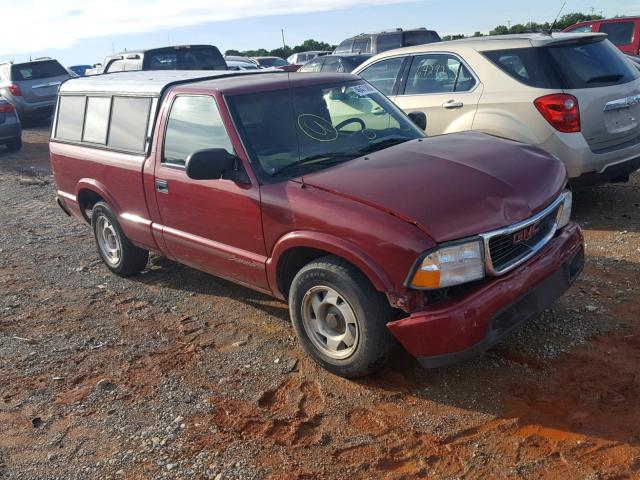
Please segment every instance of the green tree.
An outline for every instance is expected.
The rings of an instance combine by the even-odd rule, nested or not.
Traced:
[[[270,56],[274,56],[282,58],[286,58],[290,56],[292,54],[292,50],[290,47],[286,46],[282,47],[271,50],[269,53]]]
[[[473,37],[480,37],[484,36],[480,31],[476,31],[475,33],[474,31]]]
[[[225,55],[234,55],[250,57],[263,56],[277,56],[285,59],[294,53],[303,52],[311,50],[317,50],[332,51],[336,47],[328,43],[311,39],[307,39],[300,45],[293,47],[288,46],[280,47],[268,51],[263,48],[252,50],[241,51],[234,49],[230,49],[225,52]]]
[[[455,34],[451,35],[446,35],[442,37],[442,40],[445,41],[453,40],[462,39],[466,38],[466,36],[462,34]]]
[[[325,42],[319,41],[312,39],[306,39],[302,44],[297,46],[293,48],[293,53],[297,53],[302,52],[316,50],[325,50],[323,51],[333,50],[333,46]]]
[[[490,31],[490,35],[504,35],[509,33],[509,29],[507,26],[503,25],[499,25],[492,30]]]
[[[509,33],[514,34],[519,34],[524,33],[528,31],[528,27],[526,25],[522,24],[514,24],[516,25],[511,26],[509,30]]]
[[[556,29],[562,30],[576,23],[584,21],[601,19],[604,18],[600,15],[589,14],[585,14],[578,12],[572,12],[564,15],[560,17],[555,26]]]
[[[511,26],[510,28],[504,25],[499,25],[490,31],[490,35],[518,34],[533,31],[547,31],[551,29],[552,25],[551,21],[540,24],[535,22],[530,22],[526,24],[519,23]],[[554,30],[562,30],[576,23],[584,21],[602,19],[602,15],[586,14],[578,12],[574,12],[563,15],[559,18],[554,27]]]

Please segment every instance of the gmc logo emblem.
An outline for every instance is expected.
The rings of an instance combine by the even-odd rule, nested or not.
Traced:
[[[539,232],[540,228],[539,222],[521,230],[513,234],[512,239],[512,244],[516,245],[520,244],[529,240],[533,237]]]

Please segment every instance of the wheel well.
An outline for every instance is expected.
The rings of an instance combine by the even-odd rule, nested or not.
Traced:
[[[287,298],[289,294],[290,287],[295,276],[304,266],[319,258],[327,256],[334,256],[349,264],[362,273],[364,277],[368,279],[367,275],[360,269],[351,262],[340,256],[325,250],[307,247],[296,247],[290,249],[283,253],[279,261],[277,269],[277,285],[280,292]]]
[[[84,217],[87,222],[90,223],[90,215],[89,211],[92,210],[94,205],[98,202],[104,200],[100,195],[95,192],[87,189],[83,189],[79,191],[77,198],[79,206]]]
[[[298,247],[287,250],[279,260],[277,271],[277,280],[278,288],[287,299],[289,293],[289,289],[294,278],[298,271],[307,264],[316,259],[331,254],[326,251],[318,249],[305,247]]]

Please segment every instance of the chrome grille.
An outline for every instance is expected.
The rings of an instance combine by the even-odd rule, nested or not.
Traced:
[[[547,244],[553,237],[557,229],[558,216],[564,200],[564,195],[560,195],[554,202],[542,211],[528,219],[508,227],[481,235],[484,240],[486,267],[487,273],[491,275],[501,275],[515,268],[530,258]]]
[[[495,236],[489,240],[489,253],[494,269],[500,271],[528,256],[540,242],[544,240],[550,233],[555,230],[555,225],[558,212],[557,208],[540,221],[513,233],[509,233]],[[516,236],[530,228],[532,226],[536,227],[537,231],[531,237],[519,242],[515,240]]]

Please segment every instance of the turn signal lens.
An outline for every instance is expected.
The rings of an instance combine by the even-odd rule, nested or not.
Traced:
[[[14,111],[16,109],[15,108],[11,103],[7,102],[0,102],[0,113],[10,113]]]
[[[422,261],[415,273],[410,283],[411,287],[419,289],[438,289],[482,279],[485,275],[482,251],[482,244],[480,240],[441,248],[427,255]]]
[[[560,229],[567,225],[569,223],[571,214],[572,206],[572,192],[568,190],[563,193],[564,199],[557,216],[557,228]]]
[[[19,85],[14,83],[12,83],[8,85],[7,88],[12,95],[15,96],[20,96],[22,95],[21,92]]]
[[[552,125],[558,131],[566,133],[573,133],[580,132],[581,128],[579,107],[577,98],[572,95],[566,94],[552,94],[538,98],[534,101],[534,105],[551,126]]]

